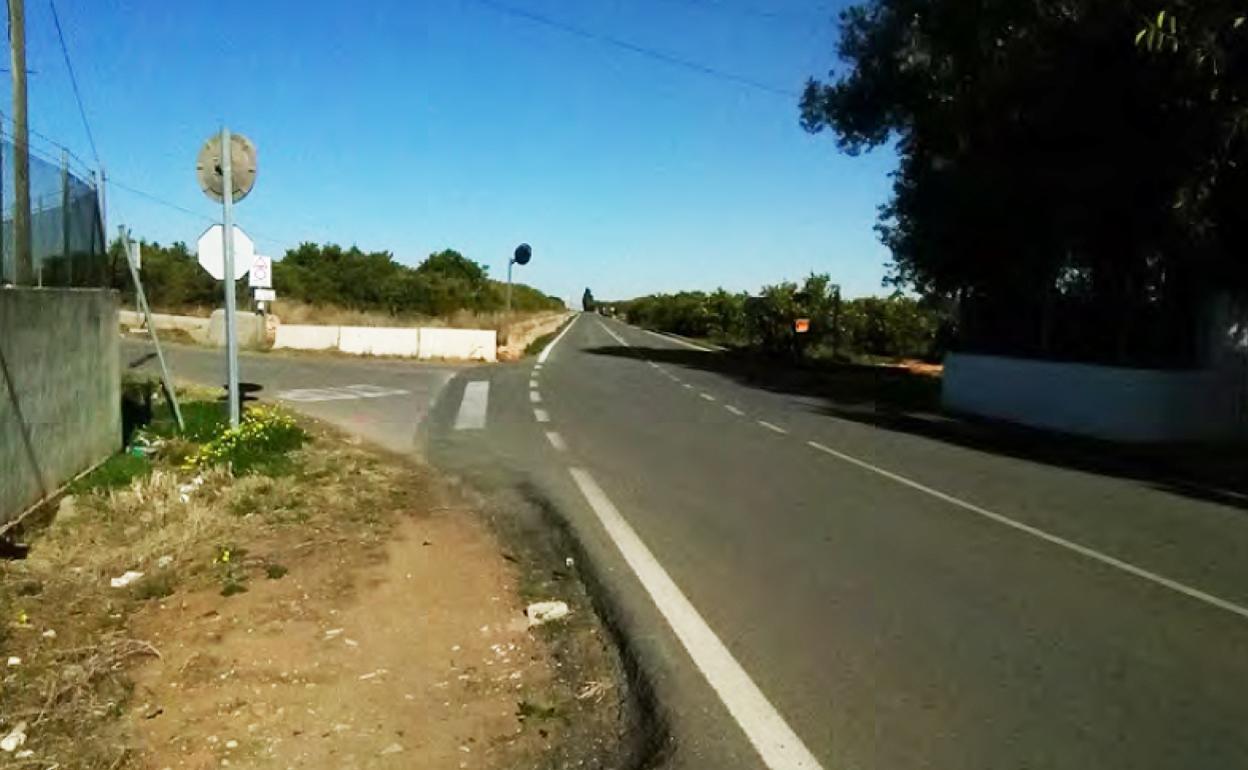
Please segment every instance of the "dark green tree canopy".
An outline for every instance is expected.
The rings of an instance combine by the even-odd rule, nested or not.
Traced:
[[[1143,24],[1157,15],[1156,6],[1137,0],[1070,0],[1061,4],[1023,0],[871,0],[842,13],[839,54],[847,67],[826,82],[809,81],[801,101],[801,124],[809,131],[833,130],[843,150],[853,153],[894,142],[900,158],[891,201],[882,209],[878,230],[893,255],[892,281],[930,295],[961,297],[967,305],[965,333],[978,345],[1017,352],[1132,361],[1151,349],[1177,360],[1189,354],[1199,302],[1211,287],[1243,281],[1248,250],[1242,208],[1248,164],[1244,133],[1244,28],[1235,25],[1234,4],[1224,0],[1191,0],[1173,4],[1166,30],[1192,41],[1154,52],[1136,42]]]

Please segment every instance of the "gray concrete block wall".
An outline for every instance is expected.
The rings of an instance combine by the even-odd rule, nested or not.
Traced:
[[[117,292],[100,289],[64,289],[0,288],[0,523],[8,521],[76,475],[121,448],[120,375]]]

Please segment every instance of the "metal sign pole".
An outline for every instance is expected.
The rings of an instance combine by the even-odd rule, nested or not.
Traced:
[[[185,425],[173,382],[156,331],[150,308],[147,302],[138,269],[131,252],[131,243],[128,230],[123,226],[119,226],[119,237],[135,290],[136,303],[144,314],[146,325],[155,348],[161,371],[164,388],[177,424],[179,432],[185,432]]]
[[[508,276],[506,296],[506,312],[510,314],[511,308],[512,286],[512,271],[514,263],[514,259],[510,259],[508,265]]]
[[[223,238],[225,306],[227,346],[227,383],[230,426],[236,429],[240,423],[240,411],[237,338],[235,322],[235,292],[232,209],[233,198],[232,151],[230,132],[228,128],[221,128],[221,164],[223,180]]]

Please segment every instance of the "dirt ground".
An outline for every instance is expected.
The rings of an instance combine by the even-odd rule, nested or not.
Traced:
[[[185,474],[161,471],[106,493],[79,494],[72,522],[55,521],[29,534],[30,558],[0,565],[0,601],[10,622],[0,636],[0,650],[23,661],[0,672],[0,737],[23,722],[28,737],[20,752],[0,753],[0,767],[57,768],[412,768],[615,767],[626,761],[621,663],[570,564],[556,561],[550,549],[505,542],[475,506],[472,492],[420,465],[383,455],[318,426],[311,444],[296,454],[294,472],[277,477],[212,474],[188,495]],[[531,628],[524,607],[538,598],[567,601],[571,616]],[[108,588],[108,577],[126,569],[144,571],[146,577],[125,589]]]

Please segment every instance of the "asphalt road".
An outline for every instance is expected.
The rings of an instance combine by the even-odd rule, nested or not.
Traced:
[[[418,430],[441,391],[457,373],[474,367],[372,359],[364,360],[337,356],[271,353],[240,353],[240,382],[261,386],[254,394],[258,398],[280,401],[393,451],[407,454],[419,448]],[[224,387],[226,377],[224,356],[221,350],[167,343],[163,346],[174,379]],[[122,340],[122,370],[159,374],[153,346],[143,338]]]
[[[582,315],[544,361],[459,371],[426,420],[427,453],[434,462],[482,484],[514,487],[557,508],[577,532],[655,689],[672,737],[662,763],[667,767],[982,768],[1244,768],[1248,763],[1248,513],[1234,498],[1138,473],[1091,471],[1098,463],[1024,451],[991,451],[925,431],[854,418],[822,399],[780,389],[764,389],[720,371],[709,353],[596,316]]]

